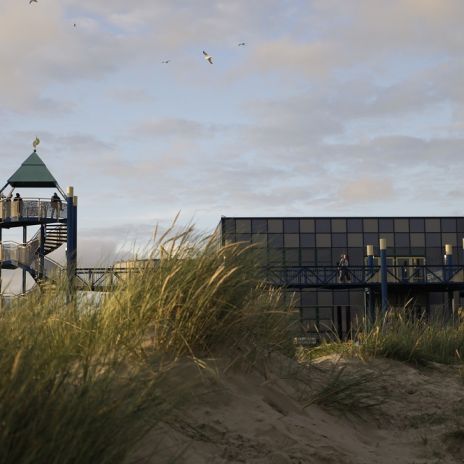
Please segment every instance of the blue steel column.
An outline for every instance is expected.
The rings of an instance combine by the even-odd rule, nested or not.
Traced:
[[[75,208],[73,202],[74,192],[73,187],[68,187],[66,200],[67,206],[67,253],[66,251],[67,262],[68,296],[71,296],[73,292],[74,278],[76,266],[76,248],[75,250],[76,243],[75,234],[76,230],[75,225],[75,217],[74,219]]]
[[[45,225],[41,223],[40,230],[40,239],[39,260],[39,279],[43,279],[44,275],[44,266],[45,244]]]
[[[26,280],[27,278],[26,271],[24,268],[22,271],[22,293],[25,294],[26,292]],[[27,227],[25,226],[23,226],[23,244],[26,248],[27,242]]]
[[[372,286],[368,286],[368,301],[369,305],[368,314],[368,318],[372,324],[375,320],[375,301],[374,290]],[[374,249],[373,245],[367,245],[367,260],[369,276],[372,278],[374,270]]]
[[[388,308],[388,295],[387,272],[387,244],[386,239],[380,238],[379,245],[380,243],[381,279],[381,288],[382,314],[385,314]]]
[[[446,243],[445,247],[444,264],[444,279],[447,284],[451,278],[452,272],[452,245]],[[452,319],[453,315],[453,296],[452,291],[448,288],[448,300],[447,305],[448,303],[447,313],[448,319]]]

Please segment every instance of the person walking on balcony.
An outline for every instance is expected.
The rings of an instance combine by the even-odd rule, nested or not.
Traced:
[[[23,212],[23,200],[18,192],[15,196],[13,199],[13,203],[14,209],[13,207],[14,212],[14,216],[18,217],[22,216]]]
[[[342,254],[338,263],[338,264],[339,281],[343,283],[351,281],[348,269],[349,265],[349,259],[347,254]]]
[[[59,219],[60,213],[62,209],[62,202],[60,198],[57,194],[56,192],[52,195],[51,200],[51,209],[52,207],[51,216],[52,220],[54,216],[55,211],[56,213],[56,219]]]

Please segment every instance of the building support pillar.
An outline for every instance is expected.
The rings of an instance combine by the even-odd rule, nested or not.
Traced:
[[[27,273],[25,269],[22,269],[22,294],[25,294],[26,292],[27,278]],[[27,245],[27,226],[23,226],[23,246],[26,247]],[[23,265],[25,264],[24,262]]]
[[[379,245],[380,245],[381,277],[381,302],[382,316],[386,313],[388,309],[388,294],[387,271],[387,242],[385,238],[380,238]]]

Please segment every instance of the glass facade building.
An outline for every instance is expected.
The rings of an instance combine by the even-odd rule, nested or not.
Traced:
[[[366,245],[373,245],[375,257],[379,257],[379,238],[387,239],[388,265],[442,265],[445,245],[453,245],[453,263],[464,265],[463,241],[464,235],[464,217],[267,217],[223,217],[219,227],[223,244],[234,242],[252,243],[261,249],[259,255],[266,266],[332,266],[337,264],[342,254],[348,254],[350,266],[361,266],[366,264]],[[318,289],[302,289],[291,292],[301,323],[307,332],[330,330],[335,329],[343,334],[351,329],[355,320],[363,316],[366,308],[366,295],[363,289],[322,290]],[[444,292],[431,292],[424,290],[403,289],[389,295],[390,304],[401,306],[413,297],[415,311],[432,313],[443,308],[445,297]]]

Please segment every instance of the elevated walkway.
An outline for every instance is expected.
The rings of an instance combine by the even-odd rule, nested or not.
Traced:
[[[54,209],[50,199],[37,198],[25,198],[20,201],[16,201],[8,199],[0,199],[0,228],[7,228],[38,225],[42,224],[65,223],[67,218],[67,209],[63,207],[59,210]]]

